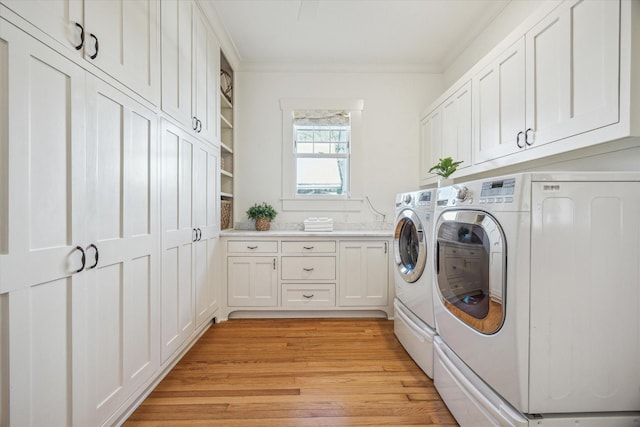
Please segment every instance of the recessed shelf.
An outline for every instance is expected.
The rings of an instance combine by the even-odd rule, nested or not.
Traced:
[[[233,174],[225,170],[222,170],[221,168],[221,175],[231,178],[233,177]]]

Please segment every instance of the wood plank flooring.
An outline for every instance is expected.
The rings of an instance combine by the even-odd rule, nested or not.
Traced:
[[[457,425],[436,391],[431,380],[419,369],[395,338],[392,321],[380,319],[243,319],[224,322],[212,326],[124,424],[129,427],[150,426],[240,426],[244,427],[369,426],[453,426]]]

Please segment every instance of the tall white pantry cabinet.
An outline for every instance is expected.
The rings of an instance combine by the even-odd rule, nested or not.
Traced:
[[[160,1],[118,0],[91,2],[61,0],[1,0],[0,5],[0,426],[93,426],[114,424],[181,356],[214,317],[217,309],[217,258],[219,227],[219,141],[207,133],[207,138],[180,123],[161,108],[160,61]],[[190,247],[189,260],[181,259],[179,277],[167,276],[163,260],[168,234],[163,232],[175,217],[170,195],[174,188],[165,173],[180,172],[192,185],[187,225],[195,230],[177,244]],[[170,133],[185,135],[194,143],[188,169],[171,170],[176,158],[167,155],[173,147]],[[192,323],[173,344],[171,351],[162,350],[167,336],[171,335],[175,313],[181,309]],[[166,290],[166,284],[190,292],[186,302]],[[205,112],[207,124],[217,122],[217,100]],[[208,98],[218,100],[216,73],[209,69],[206,78],[217,92]],[[210,50],[220,52],[216,41]]]

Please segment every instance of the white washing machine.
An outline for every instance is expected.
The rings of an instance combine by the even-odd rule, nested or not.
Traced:
[[[640,418],[640,233],[640,173],[574,173],[519,174],[459,184],[438,190],[435,214],[434,310],[438,333],[435,342],[434,382],[445,403],[462,426],[506,425],[519,426],[640,426]]]
[[[432,273],[433,260],[431,254],[433,243],[432,239],[435,190],[431,189],[397,194],[396,199],[396,208],[394,242],[396,298],[394,304],[395,311],[394,326],[395,333],[400,342],[418,365],[429,377],[433,379],[433,339],[435,335],[433,306]]]

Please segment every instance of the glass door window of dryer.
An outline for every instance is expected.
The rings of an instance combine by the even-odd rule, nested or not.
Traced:
[[[403,279],[411,283],[417,281],[420,277],[424,270],[426,261],[426,239],[421,222],[413,210],[404,210],[398,217],[395,233],[395,250],[396,266]]]
[[[443,213],[437,227],[437,286],[441,300],[449,311],[465,323],[480,332],[487,334],[495,333],[504,322],[504,268],[506,257],[503,234],[497,222],[488,214],[477,211],[453,211]]]

